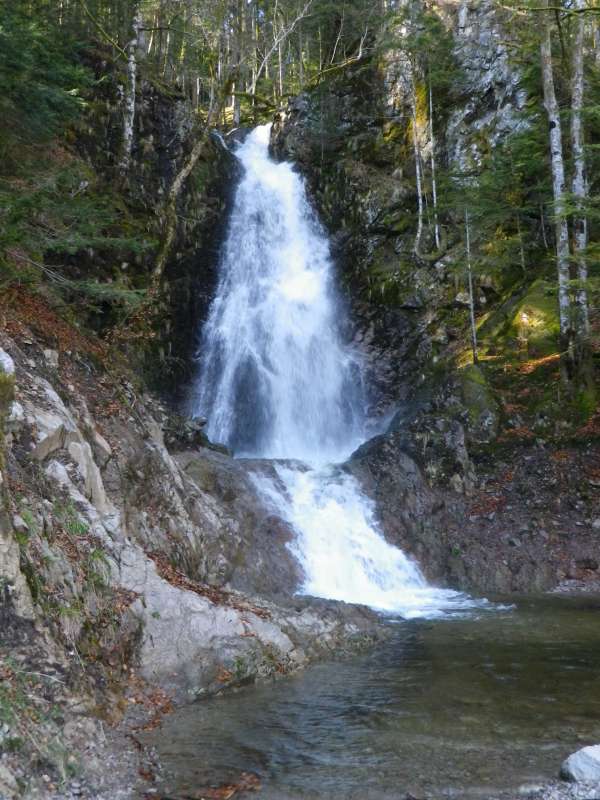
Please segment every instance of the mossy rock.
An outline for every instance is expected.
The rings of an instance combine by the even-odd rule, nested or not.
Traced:
[[[386,143],[395,142],[403,142],[406,138],[408,132],[407,130],[407,126],[396,121],[391,120],[384,123],[382,131],[382,138]]]
[[[3,420],[6,415],[10,412],[10,408],[14,399],[14,379],[13,375],[5,373],[0,366],[0,420]]]
[[[2,468],[4,463],[4,455],[3,451],[4,441],[4,430],[6,421],[10,413],[11,408],[15,395],[15,383],[13,374],[4,373],[0,364],[0,468]]]
[[[521,343],[528,357],[543,357],[557,352],[560,330],[560,322],[558,314],[558,301],[556,295],[556,287],[547,281],[538,280],[515,297],[511,297],[505,304],[482,325],[479,331],[481,339],[486,338],[499,350],[509,352],[515,350],[515,343]]]
[[[528,356],[541,357],[557,352],[560,330],[560,326],[556,288],[546,281],[538,280],[533,283],[516,307],[512,311],[508,324],[500,336],[506,339],[513,339],[525,343]]]
[[[500,408],[495,396],[487,381],[483,372],[479,366],[472,364],[459,369],[459,381],[462,401],[468,416],[467,433],[475,442],[484,443],[492,441],[497,437],[500,418]]]

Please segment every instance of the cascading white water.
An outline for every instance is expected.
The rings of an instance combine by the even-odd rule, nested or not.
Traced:
[[[469,600],[458,593],[429,587],[417,565],[385,540],[378,528],[372,505],[352,476],[331,464],[346,459],[366,435],[360,358],[341,342],[339,327],[345,311],[336,296],[327,240],[309,205],[302,179],[289,163],[275,163],[268,154],[270,126],[257,127],[235,153],[245,168],[235,198],[220,268],[220,281],[202,334],[200,367],[192,400],[192,414],[208,417],[208,434],[213,441],[226,443],[239,455],[278,459],[297,459],[304,463],[276,465],[279,482],[256,475],[256,483],[263,495],[296,530],[297,536],[293,549],[305,572],[304,593],[348,602],[361,603],[405,616],[432,616],[450,608],[462,607]]]
[[[208,417],[208,435],[212,440],[226,443],[239,455],[249,454],[272,458],[293,457],[310,461],[330,461],[359,443],[362,437],[362,397],[359,365],[352,353],[341,345],[337,331],[337,312],[327,243],[309,206],[301,179],[288,163],[278,164],[269,158],[268,149],[270,126],[256,127],[236,153],[246,171],[237,190],[221,265],[219,286],[203,332],[201,350],[203,361],[194,401],[194,412]]]

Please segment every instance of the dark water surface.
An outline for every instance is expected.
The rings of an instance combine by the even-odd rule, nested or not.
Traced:
[[[519,786],[554,779],[563,758],[583,745],[600,742],[600,598],[519,600],[515,609],[466,618],[396,623],[392,639],[369,654],[348,660],[316,665],[297,675],[197,703],[165,719],[162,729],[145,737],[158,749],[172,794],[198,791],[200,787],[235,780],[243,770],[258,773],[263,787],[257,798],[273,800],[332,800],[404,798],[408,792],[418,798],[486,798],[499,795],[516,798]]]

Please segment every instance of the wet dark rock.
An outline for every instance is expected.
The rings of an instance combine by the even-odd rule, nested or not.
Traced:
[[[380,524],[388,540],[416,558],[428,574],[440,578],[445,570],[445,556],[443,544],[438,539],[436,528],[441,516],[439,500],[428,485],[421,470],[415,461],[400,448],[399,433],[389,433],[383,436],[377,437],[361,447],[353,456],[347,467],[359,480],[367,494],[374,502]]]
[[[232,455],[230,450],[224,445],[212,442],[204,431],[207,420],[202,418],[189,418],[176,414],[171,414],[166,417],[163,429],[165,444],[168,449],[175,451],[196,447],[215,451],[224,455]]]
[[[147,382],[177,406],[184,402],[184,390],[194,369],[199,327],[214,292],[218,255],[240,167],[238,161],[219,134],[207,138],[204,150],[178,198],[176,236],[165,271],[160,301],[155,310],[154,336],[128,349],[130,359],[144,374]],[[122,188],[132,220],[144,219],[149,245],[161,239],[165,222],[165,202],[174,179],[184,166],[201,132],[195,112],[184,93],[157,81],[140,80],[136,100],[134,146],[126,184]],[[77,133],[77,146],[81,154],[107,182],[124,180],[118,174],[122,132],[122,77],[111,59],[103,60],[93,51],[84,56],[98,80],[94,84],[94,96],[88,110],[88,125]],[[79,280],[113,273],[113,263],[107,264],[101,253],[85,251],[66,261],[67,277]],[[149,246],[146,251],[122,265],[136,286],[144,286],[153,267],[157,248]],[[106,313],[95,314],[91,309],[88,323],[98,330],[112,322]]]
[[[576,561],[576,565],[577,569],[584,570],[596,571],[600,569],[600,565],[596,557],[586,557]]]
[[[243,461],[235,460],[222,453],[204,449],[197,452],[185,452],[174,455],[176,462],[200,490],[201,494],[191,508],[192,518],[197,520],[204,532],[203,552],[204,573],[200,576],[203,580],[229,586],[237,590],[265,597],[289,597],[300,585],[303,579],[301,569],[286,544],[295,536],[287,523],[272,512],[259,497],[248,468]],[[207,502],[211,503],[216,519],[211,529],[201,523]],[[273,474],[274,468],[268,464],[267,469]]]
[[[223,139],[230,148],[243,143],[253,128],[238,127],[226,133]]]

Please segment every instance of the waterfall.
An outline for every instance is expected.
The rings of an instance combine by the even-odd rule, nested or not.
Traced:
[[[365,437],[365,407],[360,356],[341,341],[340,326],[346,312],[336,293],[327,239],[308,201],[303,181],[290,163],[277,163],[268,156],[270,125],[256,127],[235,152],[245,170],[237,189],[221,260],[218,286],[201,337],[199,370],[192,397],[192,414],[208,418],[208,437],[231,447],[236,455],[289,460],[275,465],[278,481],[256,474],[255,481],[264,498],[292,525],[297,534],[293,549],[305,572],[304,593],[365,605],[404,616],[431,616],[469,602],[462,594],[430,587],[416,564],[382,538],[370,500],[362,492],[356,480],[335,464],[345,460]]]
[[[207,433],[212,440],[226,443],[239,455],[258,455],[269,458],[296,458],[308,461],[334,461],[360,443],[363,433],[363,403],[358,359],[340,343],[337,329],[340,310],[335,298],[327,240],[310,208],[302,181],[289,163],[277,164],[268,155],[270,126],[256,127],[236,153],[246,170],[237,191],[221,264],[219,285],[202,336],[203,363],[194,400],[194,412],[208,417]]]

